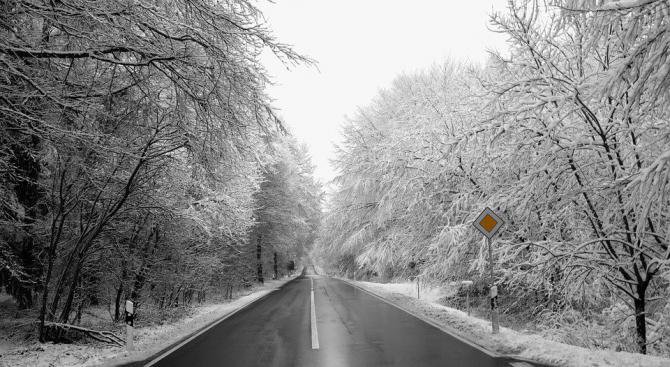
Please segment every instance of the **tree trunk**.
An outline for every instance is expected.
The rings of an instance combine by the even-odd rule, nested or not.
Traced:
[[[147,161],[146,155],[149,148],[153,145],[154,141],[150,140],[145,146],[138,161],[126,182],[123,193],[115,201],[111,201],[107,209],[99,214],[100,220],[89,229],[83,232],[76,243],[73,250],[68,258],[66,265],[59,280],[51,307],[51,314],[55,314],[63,287],[64,289],[64,276],[68,273],[76,255],[78,258],[72,279],[69,284],[71,284],[66,301],[64,305],[59,319],[63,323],[67,323],[71,310],[72,302],[83,264],[88,251],[93,245],[98,236],[110,221],[126,202],[130,195],[140,169]]]
[[[39,338],[40,342],[45,342],[44,326],[45,322],[46,313],[48,298],[48,293],[50,280],[52,273],[55,256],[55,252],[56,248],[55,243],[52,242],[49,249],[48,259],[47,270],[43,283],[43,289],[41,307],[39,317]]]
[[[639,299],[634,299],[635,313],[635,317],[638,351],[643,354],[646,354],[647,352],[646,319],[645,306],[645,296],[644,291],[642,294],[638,294]]]
[[[277,256],[277,252],[274,252],[273,259],[274,265],[273,263],[274,279],[278,279],[278,265]]]
[[[264,283],[263,274],[263,269],[261,256],[262,252],[262,248],[261,244],[262,240],[262,235],[259,234],[257,238],[257,253],[256,251],[257,259],[257,281],[262,284]]]
[[[120,320],[120,304],[123,292],[123,280],[121,280],[118,287],[115,299],[114,321],[117,322]]]
[[[151,263],[148,258],[152,256],[158,244],[159,236],[158,230],[155,226],[149,234],[149,235],[144,244],[141,257],[142,261],[139,269],[135,276],[135,278],[130,296],[132,301],[138,306],[140,299],[140,294],[147,280],[147,274],[151,267]]]
[[[51,222],[51,232],[48,252],[47,265],[47,271],[42,285],[43,289],[39,319],[39,338],[40,342],[45,342],[46,340],[44,329],[47,307],[49,290],[49,286],[53,272],[54,263],[56,258],[56,251],[61,236],[65,221],[70,211],[65,211],[64,202],[61,200],[57,211]],[[59,191],[61,198],[64,194],[64,171],[60,177]]]
[[[78,325],[81,323],[81,318],[84,305],[84,300],[80,301],[78,306],[75,318],[74,323]]]
[[[115,301],[114,321],[116,322],[120,321],[121,314],[120,313],[120,306],[124,289],[124,285],[127,275],[126,265],[126,261],[124,259],[121,264],[122,270],[120,279],[116,294]]]
[[[49,315],[50,321],[55,317],[59,304],[61,295],[64,293],[65,281],[70,270],[79,246],[79,242],[78,241],[74,248],[68,256],[68,258],[64,267],[61,271],[54,291],[54,296],[52,300],[50,308]]]
[[[79,284],[79,280],[81,271],[83,267],[84,260],[82,255],[80,255],[80,258],[76,265],[75,269],[68,293],[59,318],[59,322],[64,323],[68,323],[69,318],[72,308],[74,297]]]

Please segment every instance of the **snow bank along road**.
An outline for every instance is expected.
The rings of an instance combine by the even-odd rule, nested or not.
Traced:
[[[133,365],[160,366],[288,366],[353,366],[455,366],[497,367],[502,366],[524,367],[531,364],[501,358],[450,335],[367,292],[342,281],[317,275],[312,271],[305,271],[301,276],[177,347],[155,358]]]

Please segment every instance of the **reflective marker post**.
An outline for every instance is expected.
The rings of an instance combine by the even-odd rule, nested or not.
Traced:
[[[461,285],[466,287],[467,291],[466,292],[466,305],[467,315],[470,316],[471,312],[471,310],[469,296],[471,289],[472,284],[473,286],[473,281],[469,280],[463,280],[462,282],[461,280]]]
[[[416,281],[416,285],[417,299],[420,299],[420,286],[419,281],[420,281],[418,273],[417,275],[410,275],[410,281],[411,281],[413,277]],[[408,265],[412,272],[413,274],[416,267],[416,262],[412,261],[410,261],[410,262]]]

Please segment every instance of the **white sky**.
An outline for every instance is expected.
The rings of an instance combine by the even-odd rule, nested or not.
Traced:
[[[316,60],[319,68],[300,66],[289,70],[270,55],[264,55],[263,62],[276,84],[267,91],[275,100],[274,105],[297,138],[308,145],[316,170],[317,178],[326,183],[334,178],[335,172],[329,162],[334,156],[334,143],[338,143],[340,130],[345,115],[353,116],[357,107],[368,104],[380,88],[385,88],[402,72],[422,69],[450,58],[457,60],[482,63],[487,59],[486,49],[505,50],[505,37],[488,30],[488,14],[494,9],[504,9],[507,0],[417,0],[409,1],[387,0],[278,0],[274,3],[258,3],[264,13],[270,27],[281,42],[293,45],[295,50]]]

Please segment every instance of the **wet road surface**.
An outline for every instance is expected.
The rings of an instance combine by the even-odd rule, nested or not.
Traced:
[[[474,366],[479,367],[510,366],[507,361],[493,357],[472,346],[369,294],[340,280],[314,275],[303,275],[220,323],[173,352],[149,363],[153,366],[184,366],[188,367],[209,366],[311,366],[352,366],[368,367],[373,366]],[[316,316],[314,333],[310,315]],[[312,291],[314,300],[314,313],[311,304]]]

